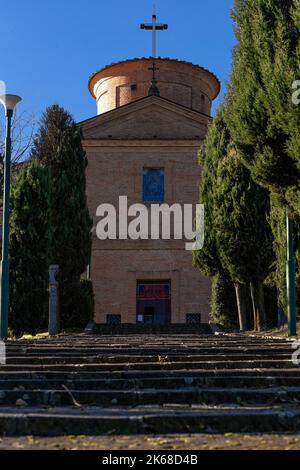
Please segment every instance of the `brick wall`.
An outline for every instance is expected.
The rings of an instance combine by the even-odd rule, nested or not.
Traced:
[[[89,89],[97,102],[98,116],[81,124],[84,137],[83,144],[86,150],[89,163],[87,171],[87,191],[89,210],[96,226],[99,220],[96,216],[97,207],[105,202],[118,208],[119,196],[127,196],[129,205],[143,202],[143,169],[148,168],[164,168],[165,180],[165,202],[170,205],[176,203],[197,205],[199,194],[200,169],[198,163],[198,151],[205,137],[209,123],[212,101],[219,94],[220,86],[217,78],[207,70],[189,63],[174,60],[158,59],[154,61],[159,68],[157,79],[162,99],[155,97],[147,97],[152,75],[149,69],[154,59],[134,59],[109,66],[95,73],[89,81]],[[192,253],[185,250],[185,241],[171,240],[115,240],[99,241],[94,230],[91,272],[95,294],[97,323],[106,323],[107,315],[121,315],[122,323],[136,323],[136,289],[138,281],[171,281],[172,323],[185,323],[188,314],[201,314],[202,323],[209,321],[211,281],[192,266]]]
[[[189,63],[174,60],[156,59],[155,62],[158,67],[157,76],[158,86],[160,90],[161,96],[174,102],[208,115],[210,114],[212,101],[219,92],[219,83],[215,76],[206,70]],[[132,102],[147,96],[152,76],[152,72],[148,70],[154,59],[136,59],[119,63],[105,68],[94,74],[90,80],[89,87],[92,94],[97,100],[98,114],[104,113],[118,107]]]
[[[192,254],[185,250],[185,242],[176,240],[164,241],[143,240],[137,241],[125,240],[99,241],[94,232],[92,263],[92,272],[96,301],[96,322],[105,323],[107,314],[121,314],[123,323],[136,323],[136,284],[138,280],[171,280],[172,290],[172,323],[185,323],[187,313],[201,313],[203,321],[208,321],[209,317],[210,290],[211,286],[210,281],[192,266]],[[143,202],[142,195],[143,167],[165,168],[166,203],[196,204],[198,200],[198,188],[200,176],[200,169],[197,163],[197,153],[201,142],[178,143],[170,148],[167,142],[158,141],[155,148],[152,142],[135,142],[134,146],[125,147],[125,143],[99,141],[90,146],[86,145],[89,164],[87,171],[87,185],[88,203],[95,227],[99,220],[96,216],[97,207],[104,202],[118,206],[119,195],[128,195],[128,205]]]

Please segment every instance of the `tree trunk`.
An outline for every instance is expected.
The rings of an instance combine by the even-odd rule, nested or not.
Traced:
[[[253,279],[250,283],[250,289],[253,309],[254,323],[254,330],[259,332],[264,330],[266,327],[266,316],[265,312],[264,293],[264,287],[262,282]]]
[[[235,286],[236,298],[238,311],[239,319],[240,331],[246,331],[247,329],[247,300],[245,294],[245,289],[243,285],[236,282]]]

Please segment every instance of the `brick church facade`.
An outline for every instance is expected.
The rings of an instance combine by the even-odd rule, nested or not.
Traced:
[[[198,151],[205,137],[211,118],[211,106],[220,89],[219,81],[214,75],[205,69],[187,62],[169,59],[155,59],[159,96],[149,95],[152,73],[150,69],[154,58],[130,60],[110,65],[97,72],[90,78],[89,89],[97,103],[98,115],[81,123],[84,147],[88,156],[87,181],[87,194],[90,213],[96,226],[99,220],[96,214],[99,205],[105,203],[111,204],[118,208],[120,196],[128,196],[128,205],[139,203],[148,206],[151,202],[171,204],[197,204],[201,170],[198,164]],[[168,324],[205,323],[209,322],[211,282],[192,266],[192,252],[185,249],[185,240],[134,240],[126,239],[99,240],[94,229],[92,255],[90,271],[95,293],[95,322],[101,324]]]

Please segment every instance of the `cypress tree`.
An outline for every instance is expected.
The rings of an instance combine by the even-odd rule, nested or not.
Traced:
[[[250,170],[253,178],[271,191],[272,206],[270,219],[275,241],[274,246],[277,262],[271,278],[276,284],[279,295],[279,304],[286,312],[286,228],[285,219],[287,209],[296,222],[300,214],[300,119],[299,106],[292,98],[294,81],[299,80],[300,60],[300,0],[236,0],[233,12],[237,40],[238,42],[234,52],[233,69],[228,91],[228,111],[226,120],[244,163]],[[297,259],[300,251],[296,251]]]
[[[212,277],[222,271],[222,266],[218,256],[216,241],[216,234],[213,217],[214,209],[214,189],[216,182],[216,170],[220,156],[219,149],[219,138],[220,137],[217,119],[211,126],[207,135],[205,146],[200,149],[199,154],[199,163],[202,172],[199,190],[200,197],[199,202],[205,206],[205,240],[203,249],[198,251],[193,251],[193,264],[207,276]]]
[[[71,115],[58,105],[48,107],[43,116],[40,129],[34,143],[32,156],[50,171],[50,183],[49,187],[50,199],[51,250],[50,255],[50,263],[60,265],[59,282],[61,322],[63,327],[72,327],[69,321],[72,317],[77,307],[74,303],[75,295],[80,287],[80,278],[90,261],[91,249],[91,235],[92,221],[89,215],[86,198],[86,180],[85,173],[87,165],[87,159],[82,146],[82,137],[80,129],[76,124]]]
[[[279,307],[283,309],[286,314],[287,312],[287,301],[286,278],[286,208],[283,203],[281,198],[274,194],[271,195],[271,209],[269,218],[274,238],[273,248],[276,255],[276,263],[274,263],[274,268],[270,276],[269,281],[271,285],[276,286],[278,294],[278,301]],[[297,216],[294,225],[296,263],[297,270],[296,275],[296,284],[299,285],[300,275],[300,245],[299,247],[300,239],[300,226],[299,219]],[[298,307],[298,315],[299,311],[299,304]]]
[[[36,334],[47,326],[48,310],[48,295],[47,291],[48,281],[49,251],[49,170],[40,166],[36,161],[31,161],[18,173],[16,181],[12,189],[11,200],[10,239],[10,306],[9,327],[14,335],[20,336],[24,333]]]
[[[218,324],[227,329],[238,328],[239,326],[236,298],[235,290],[232,282],[228,274],[229,273],[219,273],[215,275],[212,281],[211,315],[215,323]]]
[[[229,274],[231,281],[235,284],[237,304],[239,315],[240,329],[244,330],[249,326],[248,303],[250,285],[254,327],[259,330],[263,329],[266,325],[264,302],[264,289],[263,282],[270,272],[274,258],[272,246],[273,238],[268,221],[269,207],[269,193],[254,182],[248,169],[244,167],[236,150],[224,118],[226,111],[221,107],[208,133],[205,149],[205,155],[202,159],[203,171],[202,180],[200,188],[201,196],[201,201],[206,207],[206,220],[205,233],[208,238],[208,244],[205,240],[203,253],[199,252],[195,254],[196,265],[210,275],[224,272]]]
[[[236,0],[233,15],[238,43],[234,52],[233,69],[229,86],[227,122],[232,136],[246,165],[250,170],[253,178],[273,192],[278,194],[294,213],[300,214],[300,118],[299,107],[292,102],[293,82],[299,78],[300,62],[300,0]]]
[[[211,277],[217,277],[213,283],[213,290],[218,290],[218,282],[221,277],[223,280],[227,277],[229,284],[232,280],[229,273],[223,265],[219,255],[217,244],[217,228],[215,222],[216,203],[215,194],[218,182],[217,174],[219,162],[224,158],[228,143],[228,136],[225,130],[222,118],[220,112],[215,119],[209,129],[204,146],[199,153],[199,163],[202,168],[202,173],[200,185],[200,203],[205,205],[205,240],[203,249],[193,253],[194,266],[207,275]],[[237,302],[237,308],[239,320],[240,330],[243,331],[247,328],[248,305],[247,307],[247,289],[242,282],[236,281],[235,286]],[[218,293],[213,291],[212,313],[217,311],[217,303]],[[231,309],[230,301],[226,310]],[[221,313],[216,313],[219,318]]]
[[[275,193],[271,197],[270,223],[274,238],[273,248],[276,255],[276,262],[270,277],[270,282],[277,287],[278,293],[278,304],[286,313],[287,309],[286,275],[286,210],[282,202]]]
[[[272,234],[268,219],[270,209],[269,192],[256,184],[252,179],[249,171],[242,163],[232,141],[224,120],[224,116],[221,111],[220,117],[226,137],[227,145],[223,157],[219,162],[217,173],[217,179],[218,183],[215,190],[215,196],[216,200],[214,218],[216,227],[218,252],[223,266],[229,273],[234,282],[249,284],[253,308],[254,328],[260,331],[266,327],[266,320],[264,300],[264,281],[270,273],[274,259]]]

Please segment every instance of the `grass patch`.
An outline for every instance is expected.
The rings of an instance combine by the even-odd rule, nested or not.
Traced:
[[[13,336],[13,335],[10,331],[8,336],[9,340],[33,341],[44,340],[49,338],[49,336],[48,332],[40,332],[35,335],[29,334],[24,334],[21,338],[17,338]],[[59,333],[58,337],[65,336],[74,335],[78,334],[83,333],[83,329],[66,329],[68,330],[64,330]]]
[[[260,333],[254,332],[249,332],[249,334],[254,334],[258,336],[269,336],[280,337],[284,337],[288,338],[288,325],[283,326],[285,327],[278,328],[274,328],[266,330]],[[300,338],[300,322],[298,322],[297,325],[297,338]]]

